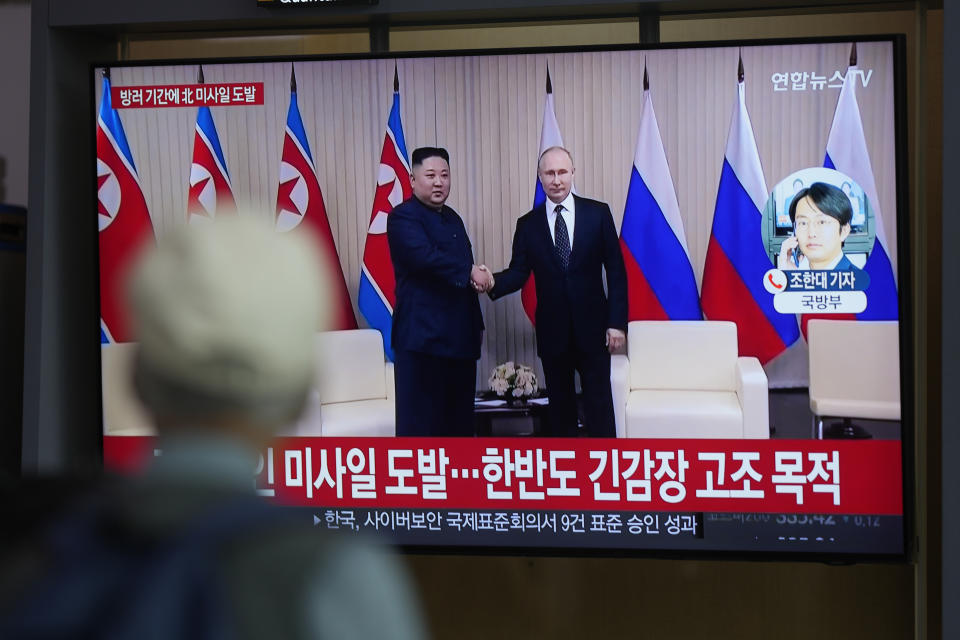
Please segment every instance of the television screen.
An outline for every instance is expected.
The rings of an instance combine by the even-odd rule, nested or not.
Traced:
[[[130,374],[136,345],[124,311],[122,284],[136,253],[179,225],[205,225],[223,216],[261,216],[276,233],[305,233],[314,239],[336,280],[326,293],[335,320],[316,336],[317,379],[306,413],[263,452],[256,474],[259,493],[302,510],[312,526],[368,532],[416,548],[787,553],[804,557],[905,555],[905,443],[913,436],[900,396],[910,378],[904,261],[899,248],[905,217],[901,40],[882,38],[856,41],[758,42],[677,47],[534,50],[274,60],[183,61],[96,67],[96,146],[104,453],[109,468],[130,470],[159,452],[152,423],[131,389]]]

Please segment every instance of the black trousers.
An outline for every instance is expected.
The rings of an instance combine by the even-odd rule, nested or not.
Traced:
[[[592,437],[616,437],[610,374],[610,354],[606,351],[584,353],[573,350],[557,356],[541,358],[544,371],[549,403],[549,428],[544,435],[559,437],[577,437],[577,410],[574,372],[579,371],[583,395],[586,433]]]
[[[474,400],[476,388],[476,359],[449,358],[404,350],[396,350],[394,367],[396,399],[396,436],[474,436]]]

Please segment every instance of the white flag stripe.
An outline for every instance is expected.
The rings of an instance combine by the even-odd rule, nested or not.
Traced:
[[[543,121],[541,130],[539,156],[547,149],[556,146],[563,146],[563,142],[555,113],[553,93],[548,93],[544,105]]]
[[[195,129],[196,133],[200,136],[203,142],[209,150],[215,164],[232,193],[232,184],[225,167],[221,163],[217,155],[214,150],[213,146],[198,124]]]
[[[758,215],[763,211],[769,194],[767,190],[752,125],[746,108],[744,82],[738,82],[738,90],[730,127],[725,154],[727,160],[740,183],[757,207]]]
[[[853,178],[865,192],[875,219],[876,237],[883,247],[889,257],[894,255],[887,241],[881,214],[880,204],[868,151],[859,108],[856,96],[857,66],[849,66],[845,76],[827,142],[826,150],[837,170]]]
[[[635,167],[658,205],[667,222],[680,243],[689,261],[690,255],[686,241],[676,193],[661,137],[651,97],[649,92],[645,90],[634,162]]]

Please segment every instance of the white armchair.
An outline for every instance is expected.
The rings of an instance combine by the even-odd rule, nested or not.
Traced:
[[[104,436],[152,436],[157,434],[149,415],[137,396],[132,385],[134,363],[138,347],[137,343],[113,343],[101,345],[102,380],[102,403]]]
[[[319,332],[316,339],[316,353],[318,369],[317,391],[319,403],[320,435],[327,437],[379,436],[395,436],[394,368],[392,363],[386,362],[381,333],[372,329]]]
[[[630,363],[627,356],[618,354],[611,357],[611,378],[612,396],[615,415],[616,437],[621,438],[626,437],[625,424],[625,409],[630,391]]]
[[[899,325],[898,321],[871,321],[867,322],[821,319],[809,320],[807,331],[809,354],[810,380],[809,390],[811,411],[814,415],[814,436],[823,438],[823,423],[825,416],[845,419],[837,431],[840,435],[858,436],[858,429],[849,419],[854,418],[895,421],[901,420],[900,388]]]
[[[315,344],[318,378],[304,415],[296,424],[282,430],[283,435],[318,436],[393,436],[395,432],[395,414],[393,364],[385,361],[382,338],[378,330],[359,330],[317,333]],[[103,414],[105,435],[155,435],[155,429],[132,388],[132,370],[137,348],[135,343],[102,344],[101,355],[103,366]]]
[[[737,326],[729,322],[697,321],[633,321],[628,326],[628,387],[622,381],[624,361],[610,366],[618,437],[643,438],[769,438],[769,422],[767,378],[758,360],[752,357],[738,357]]]

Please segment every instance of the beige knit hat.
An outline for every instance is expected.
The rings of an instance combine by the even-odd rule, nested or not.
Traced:
[[[208,225],[180,225],[161,239],[156,250],[147,251],[134,270],[130,283],[131,315],[140,346],[134,383],[144,403],[155,413],[190,420],[225,412],[241,413],[270,425],[297,417],[315,377],[314,334],[326,324],[327,306],[320,299],[328,281],[310,241],[302,233],[280,233],[252,217],[241,215],[220,218]]]

